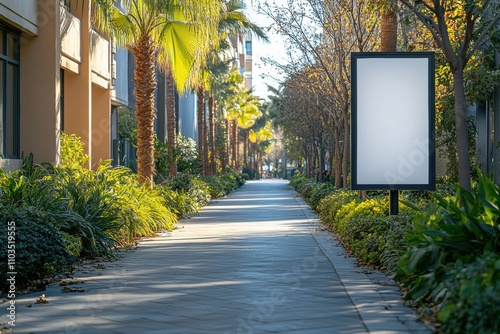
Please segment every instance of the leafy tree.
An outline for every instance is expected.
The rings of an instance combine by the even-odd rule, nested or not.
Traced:
[[[464,71],[472,56],[489,41],[490,37],[497,33],[497,24],[500,17],[500,10],[498,1],[481,0],[457,0],[452,2],[445,0],[399,0],[413,12],[427,29],[431,32],[435,42],[442,51],[449,64],[453,77],[455,114],[456,139],[458,159],[458,170],[459,184],[466,190],[471,190],[471,170],[469,156],[468,127],[466,113],[466,105]]]
[[[302,116],[303,123],[309,118],[314,125],[312,131],[304,136],[297,136],[289,129],[285,130],[287,150],[294,148],[294,155],[300,151],[309,156],[306,160],[324,159],[325,145],[330,145],[329,152],[335,166],[336,180],[342,180],[342,186],[347,187],[347,177],[341,178],[341,175],[348,175],[349,138],[350,82],[350,53],[354,51],[366,52],[374,50],[380,43],[378,32],[380,25],[379,11],[374,11],[374,0],[340,1],[330,1],[320,2],[312,0],[305,0],[297,2],[289,2],[289,7],[275,7],[266,1],[261,6],[261,11],[273,20],[273,28],[284,37],[289,46],[285,65],[266,58],[266,61],[286,74],[284,100],[290,100],[289,90],[292,86],[287,83],[293,82],[293,86],[299,85],[298,81],[302,81],[301,90],[293,89],[296,94],[305,96],[296,100],[296,96],[291,99],[297,103],[285,101],[282,105],[294,110],[291,115],[296,115],[294,108],[300,107],[315,115]],[[301,131],[300,123],[296,123],[290,118],[286,117],[279,122],[291,122],[290,127]],[[318,132],[318,127],[325,126],[326,132],[312,136],[311,133]],[[307,143],[300,143],[308,137]]]

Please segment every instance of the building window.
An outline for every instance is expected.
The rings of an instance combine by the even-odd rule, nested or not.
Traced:
[[[247,55],[251,55],[252,53],[252,41],[246,41],[245,44],[246,53]]]
[[[20,154],[19,143],[20,124],[19,117],[19,66],[20,38],[19,34],[12,32],[1,26],[0,27],[0,121],[0,158],[19,158]]]

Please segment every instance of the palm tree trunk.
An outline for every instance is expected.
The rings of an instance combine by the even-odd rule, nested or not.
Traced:
[[[210,152],[210,136],[212,135],[212,131],[210,128],[210,102],[208,104],[208,108],[209,109],[204,111],[206,112],[208,111],[208,121],[209,123],[207,125],[207,119],[206,117],[203,121],[203,131],[204,135],[203,140],[203,151],[205,151],[205,155],[203,158],[205,162],[204,170],[203,174],[206,175],[210,175],[210,156],[213,152]],[[210,101],[210,97],[209,100]]]
[[[175,93],[174,82],[172,74],[169,72],[166,76],[166,103],[167,125],[167,133],[168,149],[168,153],[171,159],[168,170],[170,176],[177,176],[177,162],[175,152],[176,147],[177,131],[177,126],[175,106]]]
[[[397,52],[397,23],[396,6],[397,0],[385,0],[381,15],[381,52]]]
[[[203,87],[199,87],[197,91],[197,113],[198,135],[198,147],[199,155],[201,160],[200,173],[204,176],[208,174],[206,173],[208,164],[208,153],[205,149],[206,135],[206,124],[205,101],[205,91]]]
[[[241,167],[240,162],[240,130],[238,126],[236,132],[237,132],[236,136],[237,138],[236,153],[235,170],[239,172]]]
[[[243,166],[248,168],[249,165],[248,160],[248,141],[249,143],[248,136],[248,131],[246,130],[244,130],[244,137],[245,137],[243,145]]]
[[[254,160],[254,167],[256,178],[258,181],[260,178],[260,173],[258,165],[258,143],[253,143],[253,155],[252,153]]]
[[[216,165],[216,149],[215,130],[216,132],[215,125],[215,114],[216,104],[213,97],[212,93],[209,97],[209,118],[210,136],[209,138],[210,150],[212,153],[210,156],[210,173],[211,175],[215,175],[217,170]]]
[[[221,170],[223,174],[228,163],[228,154],[229,146],[228,148],[229,134],[229,129],[230,123],[229,125],[229,121],[226,117],[226,119],[224,119],[224,126],[225,136],[224,134],[225,141],[224,145],[220,147],[222,147],[220,159],[221,159]]]
[[[258,162],[257,165],[257,169],[260,176],[261,179],[263,175],[261,175],[262,173],[262,153],[259,149],[257,144],[256,143],[257,153]]]
[[[155,171],[154,148],[154,129],[155,109],[154,105],[155,101],[156,80],[155,71],[155,44],[149,36],[145,35],[140,39],[138,44],[132,50],[135,62],[134,77],[136,104],[137,132],[137,152],[138,174],[138,181],[151,187],[153,186],[153,179]]]
[[[232,123],[232,148],[231,153],[232,159],[231,164],[232,168],[236,170],[237,164],[237,153],[238,139],[238,135],[237,131],[238,129],[237,120],[233,120]]]

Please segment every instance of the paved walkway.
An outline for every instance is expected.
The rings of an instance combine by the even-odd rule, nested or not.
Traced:
[[[401,304],[399,291],[383,275],[356,267],[354,259],[345,257],[335,238],[328,232],[322,231],[314,213],[284,180],[262,180],[249,182],[227,198],[217,200],[202,210],[198,216],[180,222],[178,230],[140,243],[138,249],[124,254],[120,260],[102,265],[88,265],[75,272],[73,283],[64,287],[54,284],[44,291],[48,304],[36,304],[35,301],[43,292],[20,296],[16,300],[16,325],[14,333],[87,333],[91,334],[118,333],[216,334],[263,333],[313,334],[354,333],[429,333],[422,324],[417,322],[414,312]],[[76,292],[62,292],[63,288]]]

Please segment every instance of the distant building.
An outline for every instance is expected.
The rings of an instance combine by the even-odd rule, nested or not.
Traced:
[[[251,90],[253,87],[253,67],[252,52],[253,45],[252,34],[248,33],[245,36],[245,61],[244,66],[245,70],[244,74],[246,91],[247,90]]]

